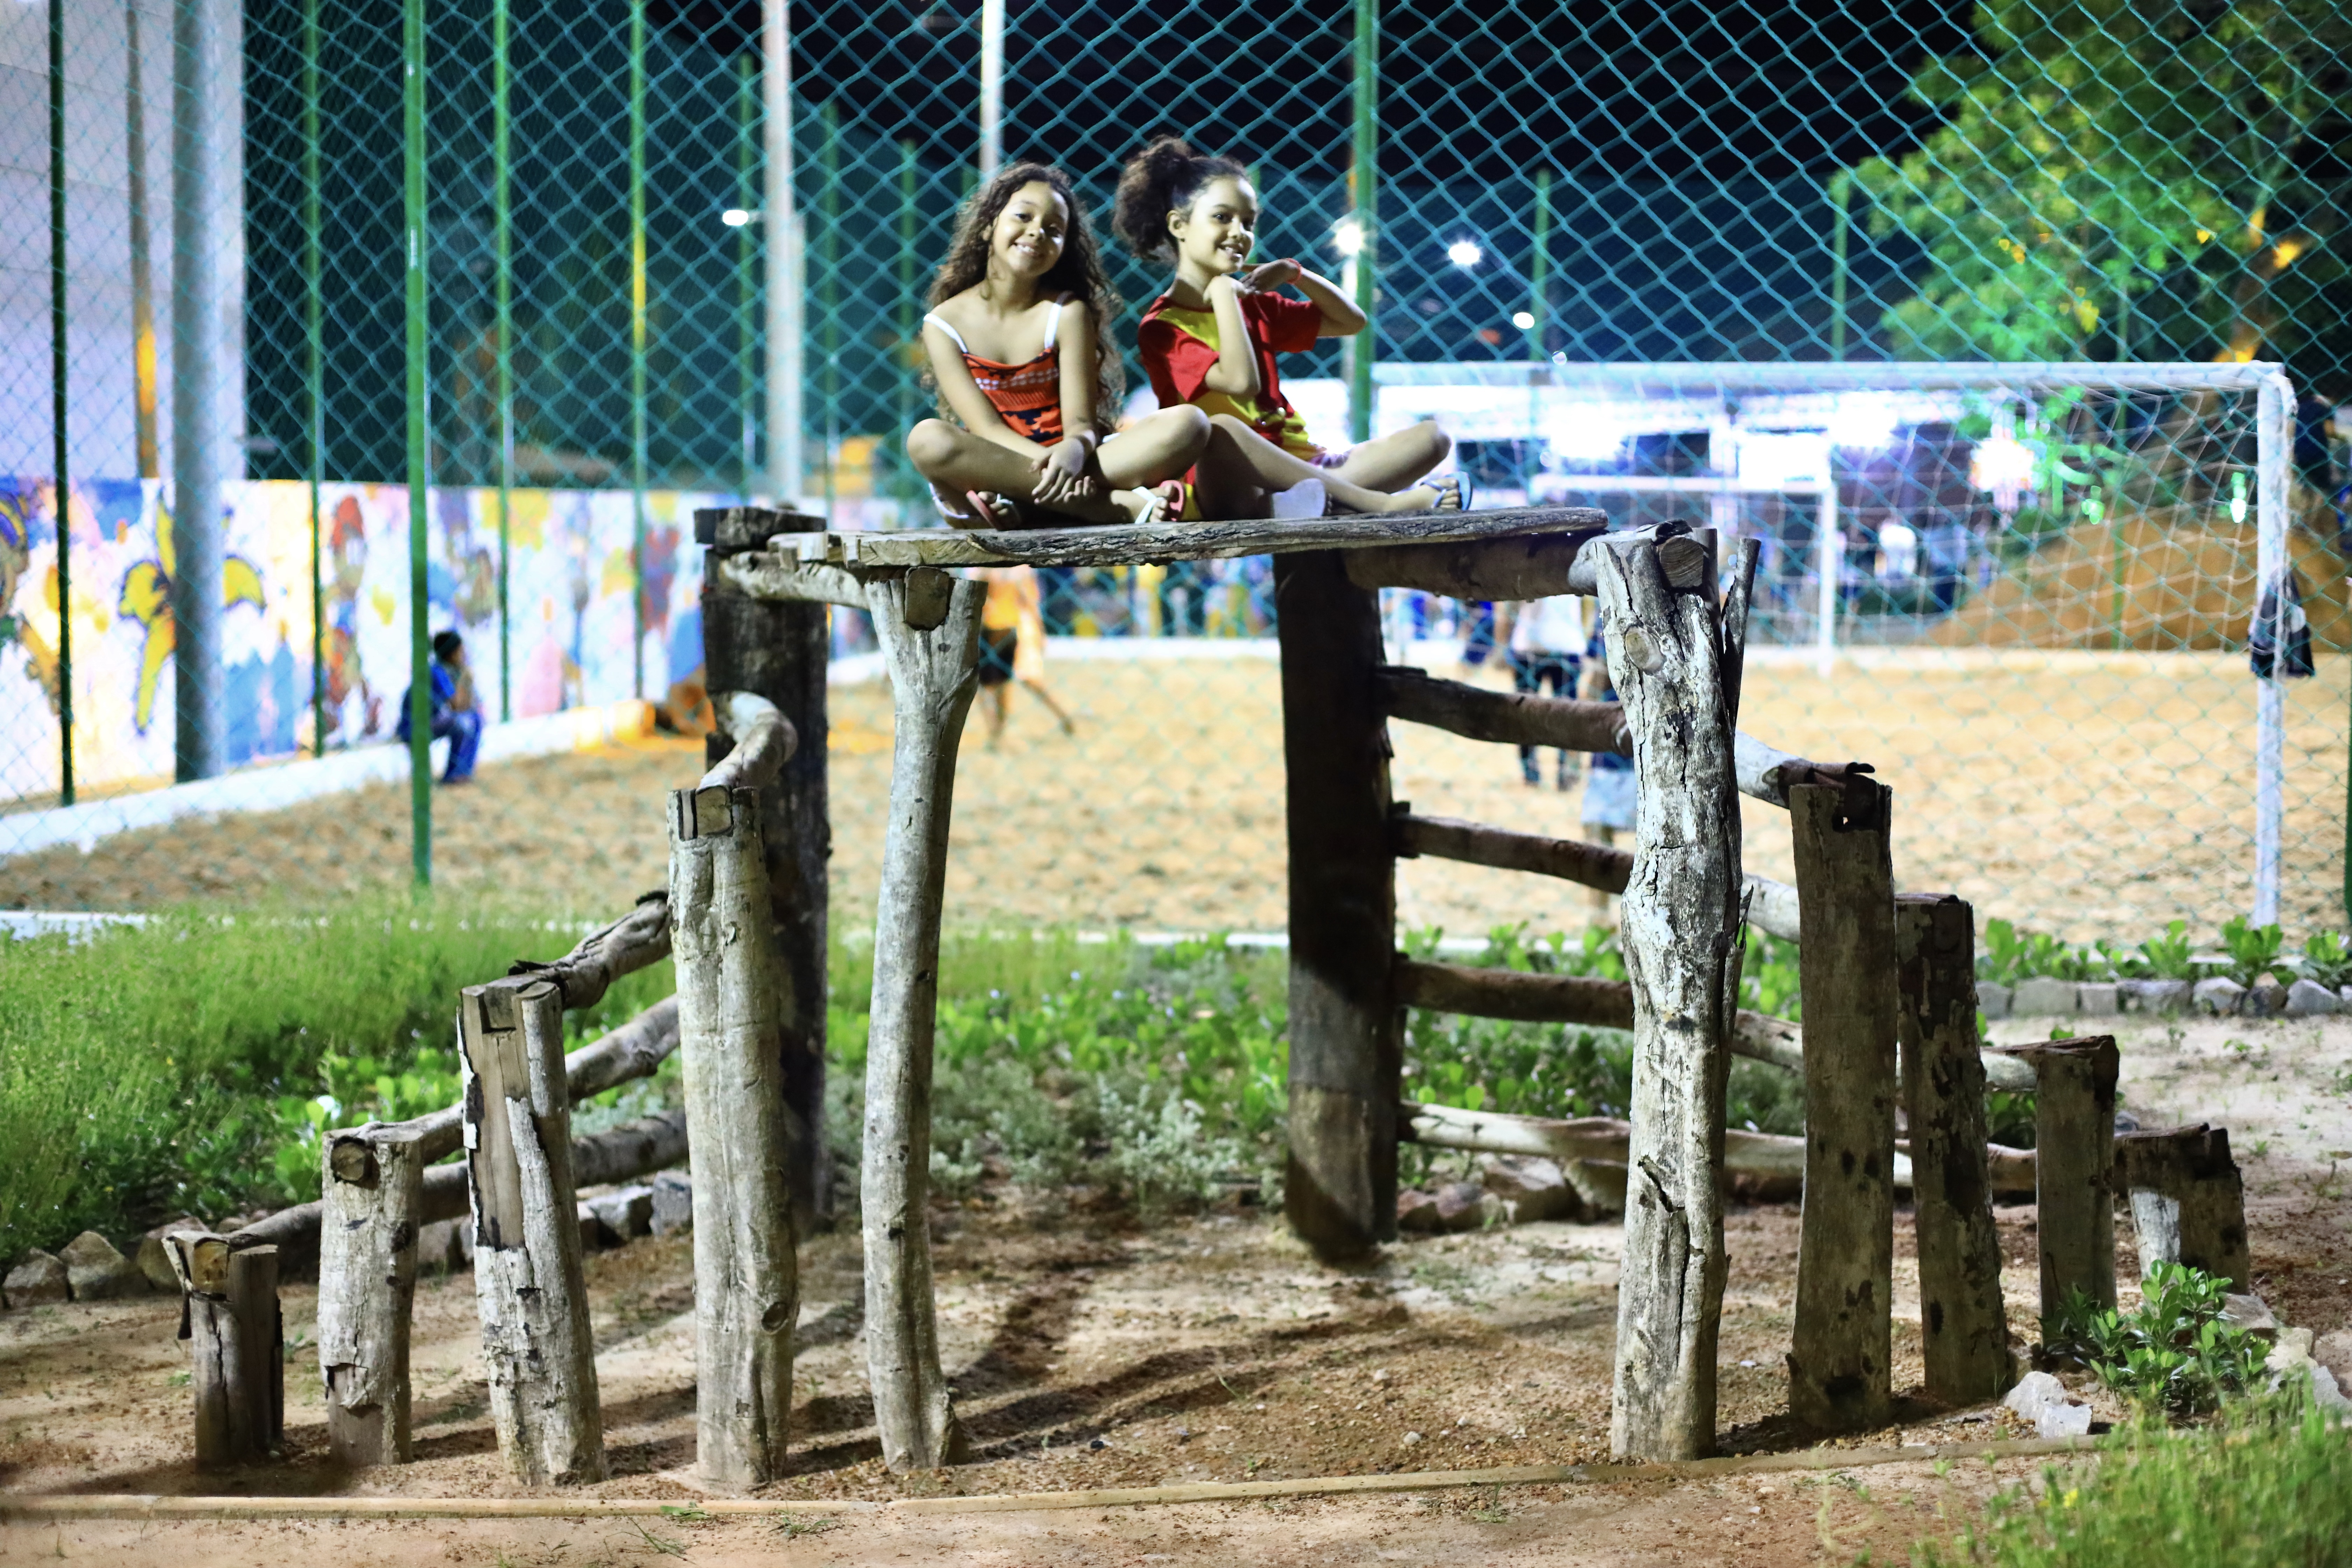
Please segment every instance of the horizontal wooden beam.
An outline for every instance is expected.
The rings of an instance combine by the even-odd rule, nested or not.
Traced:
[[[1550,1119],[1511,1115],[1405,1101],[1399,1106],[1400,1137],[1433,1147],[1552,1159],[1626,1163],[1631,1123],[1612,1118]],[[1732,1130],[1725,1132],[1725,1170],[1735,1175],[1801,1180],[1804,1173],[1804,1138]],[[2012,1194],[2034,1191],[2034,1153],[1995,1144],[1988,1146],[1990,1184],[1996,1193]],[[1898,1140],[1892,1180],[1896,1187],[1911,1186],[1911,1170],[1907,1144]]]
[[[758,600],[835,604],[857,608],[866,608],[866,585],[854,572],[821,562],[804,562],[790,555],[762,550],[718,554],[709,564],[708,579],[717,589]]]
[[[1872,764],[1860,762],[1832,763],[1810,761],[1789,753],[1742,732],[1735,735],[1735,770],[1740,792],[1747,796],[1786,809],[1790,786],[1806,784],[1829,784],[1848,792],[1848,813],[1866,816],[1875,805]]]
[[[1468,739],[1514,744],[1551,746],[1565,750],[1631,755],[1631,741],[1621,705],[1499,691],[1432,676],[1410,666],[1382,666],[1376,675],[1378,695],[1389,717],[1444,730]]]
[[[762,539],[768,553],[811,563],[871,567],[1008,564],[1105,566],[1225,558],[1328,549],[1348,550],[1404,544],[1456,542],[1525,535],[1596,533],[1605,526],[1605,514],[1593,509],[1553,506],[1470,511],[1441,511],[1299,519],[1113,525],[1012,531],[929,529],[866,531],[813,531],[806,515],[759,508],[699,509],[696,513],[697,542],[719,549],[721,540]]]
[[[1597,521],[1593,531],[1507,537],[1469,542],[1377,545],[1347,552],[1348,576],[1359,586],[1407,588],[1462,600],[1528,600],[1565,595],[1594,595],[1598,592],[1594,550],[1604,546]],[[1715,553],[1711,534],[1693,534],[1686,524],[1675,522],[1643,531],[1655,540],[1660,562],[1671,587],[1685,592],[1709,587]],[[1605,535],[1608,544],[1622,545],[1629,535]]]

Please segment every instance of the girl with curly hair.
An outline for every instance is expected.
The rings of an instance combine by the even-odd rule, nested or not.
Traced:
[[[1024,162],[1003,170],[967,201],[929,292],[922,340],[944,417],[922,420],[907,435],[906,450],[951,521],[971,524],[1146,521],[1181,510],[1181,477],[1197,461],[1209,437],[1209,420],[1199,409],[1167,408],[1112,437],[1125,382],[1119,357],[1103,334],[1118,306],[1083,208],[1065,174],[1051,166]]]
[[[1318,447],[1280,388],[1276,355],[1310,349],[1320,337],[1351,336],[1365,330],[1368,318],[1335,284],[1288,258],[1248,265],[1260,209],[1244,167],[1232,159],[1197,153],[1180,137],[1155,138],[1125,165],[1114,201],[1114,229],[1139,258],[1172,258],[1175,276],[1140,323],[1138,346],[1163,410],[1190,405],[1209,414],[1213,429],[1199,473],[1200,507],[1208,517],[1263,516],[1271,495],[1318,478],[1330,502],[1351,511],[1385,512],[1460,509],[1465,502],[1459,479],[1414,485],[1449,454],[1450,439],[1430,420],[1336,453]],[[1295,287],[1304,300],[1275,292]]]

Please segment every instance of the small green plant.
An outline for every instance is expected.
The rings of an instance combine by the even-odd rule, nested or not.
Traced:
[[[2309,978],[2332,989],[2352,984],[2352,947],[2348,947],[2345,938],[2334,932],[2319,932],[2308,939],[2304,947],[2302,967]]]
[[[838,1528],[839,1521],[831,1515],[812,1515],[804,1516],[785,1512],[779,1516],[776,1524],[778,1532],[788,1538],[825,1533]]]
[[[2226,1282],[2177,1263],[2158,1262],[2142,1279],[2142,1304],[2129,1315],[2095,1306],[2078,1288],[2069,1292],[2054,1320],[2044,1324],[2045,1342],[2069,1351],[2086,1363],[2104,1385],[2135,1403],[2185,1416],[2213,1409],[2224,1394],[2241,1393],[2254,1384],[2268,1352],[2252,1334],[2222,1320]]]
[[[2021,931],[2005,919],[1989,920],[1978,961],[1979,979],[2010,985],[2032,977],[2078,982],[2099,978],[2110,971],[2110,961],[2094,949],[2075,949],[2051,933]]]
[[[2242,984],[2252,984],[2258,976],[2276,963],[2284,943],[2281,928],[2276,923],[2255,927],[2242,916],[2234,916],[2221,927],[2221,935],[2231,960],[2230,975]]]
[[[2139,944],[2141,975],[2132,976],[2166,980],[2189,980],[2197,977],[2187,921],[2177,920],[2168,922],[2165,936],[2148,940]]]

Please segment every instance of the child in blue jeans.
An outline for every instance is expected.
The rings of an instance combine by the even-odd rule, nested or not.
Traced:
[[[430,736],[434,739],[449,739],[450,747],[442,782],[448,784],[467,782],[472,776],[481,740],[482,719],[473,688],[461,637],[454,629],[438,632],[432,641]],[[394,735],[404,743],[411,736],[410,693],[403,692]]]
[[[1614,753],[1594,753],[1586,786],[1580,817],[1593,842],[1612,846],[1618,832],[1631,833],[1634,827],[1635,787],[1633,760]],[[1588,700],[1614,701],[1618,700],[1608,667],[1601,632],[1597,623],[1583,660],[1581,695]],[[1596,889],[1591,893],[1596,923],[1605,921],[1611,895]]]

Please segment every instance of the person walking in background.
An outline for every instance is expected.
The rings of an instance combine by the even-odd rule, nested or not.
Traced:
[[[1631,833],[1634,827],[1635,778],[1632,759],[1611,753],[1594,753],[1580,816],[1591,842],[1612,847],[1619,832]],[[1597,625],[1587,646],[1582,672],[1582,695],[1586,700],[1618,701],[1609,670],[1601,633]],[[1596,889],[1590,893],[1595,925],[1610,924],[1611,894]]]
[[[1036,573],[1027,564],[983,568],[976,574],[988,585],[982,614],[979,672],[989,750],[998,749],[1008,720],[1009,686],[1015,681],[1031,690],[1055,718],[1065,734],[1075,733],[1074,720],[1045,686],[1044,677],[1045,635]]]
[[[484,726],[461,636],[452,628],[438,633],[432,639],[430,738],[449,740],[450,746],[441,783],[448,784],[468,782],[473,774]],[[394,733],[404,743],[411,736],[411,695],[404,691],[400,702]]]
[[[1581,596],[1560,595],[1504,605],[1510,620],[1505,642],[1506,660],[1517,692],[1538,694],[1548,685],[1554,697],[1573,698],[1578,694],[1580,665],[1589,637]],[[1575,753],[1563,749],[1557,753],[1557,789],[1566,792],[1580,771]],[[1522,745],[1518,748],[1524,780],[1531,787],[1540,786],[1540,772],[1535,745]]]

